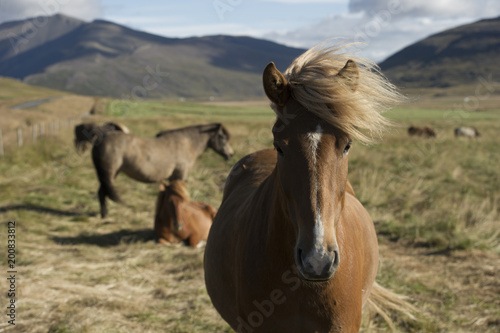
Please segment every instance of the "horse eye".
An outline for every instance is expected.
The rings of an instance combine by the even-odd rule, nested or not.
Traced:
[[[352,143],[353,142],[349,141],[343,151],[344,156],[346,154],[347,154],[352,144]]]
[[[274,147],[277,152],[280,156],[283,156],[284,154],[281,148],[275,143],[274,142]]]

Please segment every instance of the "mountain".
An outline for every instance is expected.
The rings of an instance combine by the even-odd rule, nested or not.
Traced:
[[[62,15],[58,14],[50,17],[40,17],[24,20],[9,22],[0,24],[0,62],[4,61],[24,52],[44,44],[50,41],[58,38],[85,23],[83,21]]]
[[[223,99],[246,99],[263,95],[261,84],[261,75],[264,68],[270,61],[274,61],[280,69],[284,70],[304,50],[281,45],[268,41],[247,37],[213,36],[183,39],[162,37],[139,31],[107,21],[98,20],[88,23],[62,15],[50,16],[0,24],[0,75],[19,79],[27,83],[81,94],[118,97],[127,99],[148,98],[179,98],[205,99],[211,96]],[[26,27],[32,27],[30,33],[22,34]]]
[[[398,85],[409,88],[426,87],[448,87],[462,85],[477,84],[482,76],[487,81],[490,75],[497,81],[500,75],[500,18],[486,19],[473,23],[457,27],[431,36],[409,46],[394,54],[378,65],[389,79]]]

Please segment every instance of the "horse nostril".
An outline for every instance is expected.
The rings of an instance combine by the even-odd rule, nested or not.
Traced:
[[[332,253],[333,261],[332,265],[334,269],[338,266],[339,262],[339,253],[337,249],[334,249]]]
[[[302,256],[303,252],[301,248],[298,248],[297,251],[297,256],[298,264],[302,266],[303,264],[303,260]]]

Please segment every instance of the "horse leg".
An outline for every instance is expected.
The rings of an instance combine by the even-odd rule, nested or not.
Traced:
[[[104,186],[101,184],[98,191],[98,196],[100,204],[101,212],[101,218],[105,218],[108,213],[108,211],[106,205],[106,192]]]
[[[107,154],[106,151],[102,150],[103,144],[95,144],[92,150],[92,157],[97,176],[100,183],[100,189],[99,187],[98,195],[101,207],[101,217],[104,218],[108,213],[105,200],[106,196],[116,202],[121,202],[120,198],[113,185],[112,175],[117,174],[120,168],[121,161],[112,161],[113,156],[111,154]]]
[[[180,240],[171,233],[167,233],[162,235],[157,238],[157,243],[164,245],[176,245],[180,244]]]
[[[187,170],[179,169],[176,168],[172,173],[170,177],[168,178],[170,182],[174,181],[175,180],[180,180],[185,181],[186,178],[188,173]]]

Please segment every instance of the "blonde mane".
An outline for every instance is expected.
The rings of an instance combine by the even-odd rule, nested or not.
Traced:
[[[369,60],[344,52],[345,48],[352,47],[355,43],[342,45],[338,44],[326,47],[322,44],[317,45],[296,58],[283,74],[289,83],[291,96],[310,112],[331,124],[339,129],[351,138],[359,140],[364,143],[370,143],[374,141],[374,137],[380,137],[383,131],[391,122],[380,114],[392,107],[405,101],[405,97],[398,92],[395,86],[390,83],[382,74],[378,66]],[[352,78],[346,78],[337,74],[345,66],[348,60],[352,60],[356,62],[359,72],[359,76]],[[366,135],[363,131],[368,131]]]
[[[192,200],[191,199],[189,193],[186,188],[186,183],[183,181],[177,180],[173,180],[172,182],[171,180],[169,187],[176,195],[180,196],[183,200],[188,201]]]

